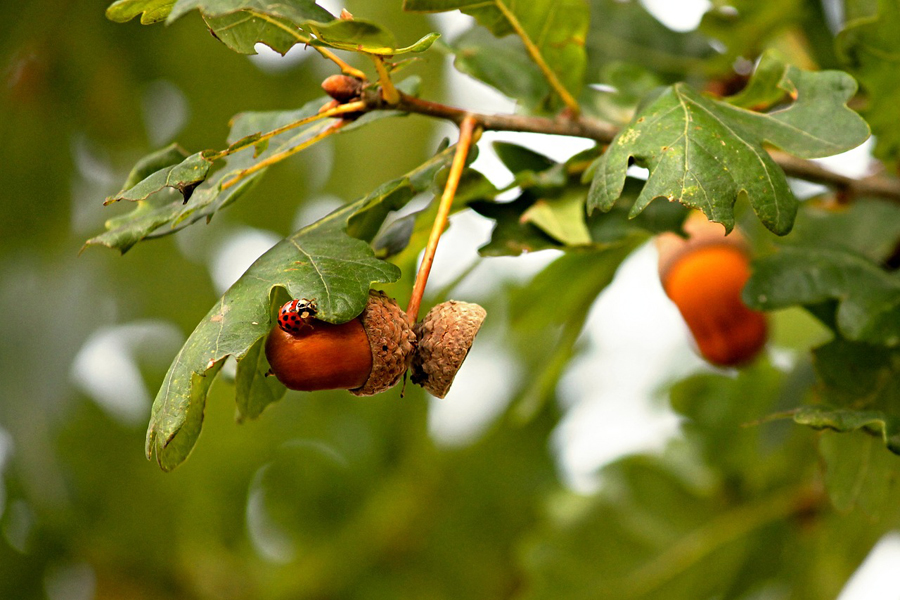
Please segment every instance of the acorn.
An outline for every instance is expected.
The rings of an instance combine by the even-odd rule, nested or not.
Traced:
[[[684,228],[687,240],[669,232],[657,236],[656,243],[659,254],[659,276],[665,292],[678,308],[693,336],[700,354],[709,362],[721,366],[737,366],[751,361],[765,346],[769,334],[765,314],[747,308],[741,297],[742,290],[750,275],[750,256],[749,247],[743,235],[736,229],[727,237],[722,226],[708,221],[702,213],[696,212],[685,221]]]
[[[396,384],[409,367],[416,344],[415,335],[404,312],[395,301],[382,292],[371,290],[366,308],[359,316],[345,323],[333,324],[316,319],[314,300],[293,300],[285,304],[279,312],[278,324],[272,329],[266,342],[265,351],[273,373],[283,385],[291,389],[305,391],[329,389],[346,389],[358,396],[374,395],[388,389]]]
[[[461,367],[486,316],[485,309],[476,304],[450,300],[436,306],[415,326],[415,332],[418,339],[418,347],[413,357],[411,368],[411,381],[425,388],[429,393],[438,398],[444,398],[449,390],[456,375]]]

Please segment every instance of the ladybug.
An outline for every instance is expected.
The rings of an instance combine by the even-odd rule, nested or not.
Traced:
[[[278,316],[278,323],[281,329],[288,333],[297,334],[301,333],[304,327],[309,325],[308,320],[316,315],[317,309],[315,299],[295,299],[286,303],[280,308]]]

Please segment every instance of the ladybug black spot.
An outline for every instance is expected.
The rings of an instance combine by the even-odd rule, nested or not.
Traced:
[[[383,345],[382,348],[382,350],[386,352],[388,349],[388,345]]]

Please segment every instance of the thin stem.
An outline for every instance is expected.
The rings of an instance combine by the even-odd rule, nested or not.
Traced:
[[[297,121],[288,124],[270,131],[245,143],[236,146],[232,146],[216,154],[211,160],[217,160],[225,156],[232,154],[270,139],[285,132],[319,120],[353,112],[357,112],[365,110],[367,104],[363,101],[357,101],[351,103],[343,104]]]
[[[529,132],[587,138],[606,144],[610,143],[618,132],[617,128],[610,124],[581,117],[571,118],[550,118],[503,114],[489,114],[466,111],[455,107],[420,99],[401,93],[400,103],[394,108],[404,111],[449,120],[459,125],[465,117],[470,115],[475,118],[478,125],[485,130]]]
[[[444,190],[441,197],[437,213],[415,281],[407,311],[407,316],[410,323],[415,324],[418,319],[418,315],[426,284],[433,264],[437,246],[446,225],[460,179],[465,166],[466,159],[474,138],[477,121],[472,117],[465,117],[460,124],[460,134]]]
[[[397,105],[400,101],[401,97],[400,93],[393,84],[382,57],[377,55],[369,55],[373,61],[379,76],[379,80],[382,88],[382,92],[385,102],[390,105]]]
[[[234,185],[248,176],[285,159],[309,147],[340,130],[347,122],[342,120],[334,123],[323,131],[308,139],[294,147],[273,155],[266,159],[259,162],[248,168],[238,172],[230,179],[221,184],[220,189],[223,191]]]
[[[495,4],[517,34],[522,40],[527,52],[539,68],[551,86],[557,93],[572,113],[577,116],[581,111],[577,101],[563,85],[544,59],[539,48],[534,43],[514,14],[510,11],[502,0],[495,0]]]
[[[350,65],[344,61],[329,49],[318,45],[314,45],[313,48],[319,52],[324,57],[336,63],[340,68],[343,74],[354,77],[363,81],[367,80],[366,74],[362,71]]]

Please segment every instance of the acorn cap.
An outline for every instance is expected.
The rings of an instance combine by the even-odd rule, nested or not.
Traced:
[[[659,255],[658,268],[660,279],[664,282],[671,267],[689,252],[703,246],[714,245],[721,245],[730,246],[745,253],[749,253],[749,247],[746,239],[740,231],[736,228],[726,236],[724,227],[720,224],[709,221],[701,211],[693,211],[683,224],[683,228],[688,237],[686,239],[674,233],[669,232],[656,235],[655,244]]]
[[[365,309],[359,318],[367,334],[372,355],[372,369],[367,380],[363,386],[348,391],[358,396],[374,395],[388,389],[396,384],[409,367],[415,349],[416,341],[415,333],[409,324],[405,313],[392,298],[380,291],[370,290],[369,300]]]
[[[415,326],[415,332],[418,339],[418,348],[413,358],[411,376],[412,382],[420,385],[437,398],[444,398],[449,390],[454,378],[462,365],[486,315],[485,309],[476,304],[450,300],[436,306]]]

